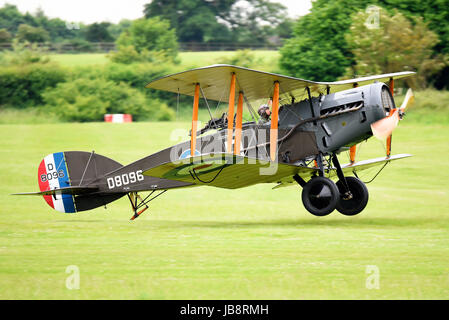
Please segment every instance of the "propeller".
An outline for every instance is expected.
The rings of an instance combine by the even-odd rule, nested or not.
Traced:
[[[374,136],[377,138],[382,140],[387,138],[391,135],[393,131],[397,126],[399,121],[402,117],[406,108],[410,106],[414,101],[414,95],[411,89],[408,89],[406,96],[401,106],[390,111],[390,114],[384,118],[375,122],[371,124],[371,128]]]

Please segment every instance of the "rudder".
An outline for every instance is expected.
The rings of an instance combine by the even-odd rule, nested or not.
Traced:
[[[123,166],[119,163],[106,157],[91,152],[73,151],[60,152],[47,155],[41,162],[38,169],[38,181],[40,192],[45,191],[70,187],[88,185],[93,181],[102,176]],[[67,213],[72,213],[91,209],[115,200],[118,198],[104,195],[91,196],[71,194],[69,193],[58,192],[53,195],[42,195],[49,206],[60,212]],[[90,204],[85,202],[91,202]]]

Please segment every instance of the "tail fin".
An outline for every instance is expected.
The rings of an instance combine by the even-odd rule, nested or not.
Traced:
[[[119,163],[106,157],[91,152],[69,151],[67,152],[61,152],[48,155],[41,161],[38,171],[38,180],[40,192],[35,194],[43,196],[48,205],[58,211],[66,213],[72,213],[92,209],[106,204],[120,198],[122,194],[115,195],[91,194],[98,189],[92,182],[99,177],[119,168],[123,166]]]

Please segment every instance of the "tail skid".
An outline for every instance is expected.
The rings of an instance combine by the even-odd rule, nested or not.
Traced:
[[[152,201],[167,191],[168,190],[163,190],[158,193],[158,194],[152,197],[151,196],[158,190],[155,190],[151,191],[143,200],[142,197],[136,192],[131,192],[127,194],[130,201],[133,212],[133,215],[130,220],[134,220],[137,218],[144,212],[149,208],[148,203]]]

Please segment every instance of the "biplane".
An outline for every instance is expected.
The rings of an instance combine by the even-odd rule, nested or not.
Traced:
[[[411,156],[407,154],[391,155],[392,132],[414,98],[410,88],[402,105],[397,108],[393,96],[395,80],[412,76],[415,72],[401,72],[364,77],[334,82],[317,82],[230,65],[213,65],[165,76],[148,83],[145,87],[193,97],[192,123],[188,139],[125,166],[96,152],[68,151],[50,154],[43,159],[38,168],[39,192],[21,194],[41,195],[50,206],[60,212],[73,213],[104,206],[124,196],[129,198],[133,220],[149,208],[149,202],[171,189],[207,186],[228,189],[237,189],[261,183],[275,184],[274,189],[295,185],[302,187],[301,197],[304,206],[312,215],[325,216],[336,210],[345,215],[351,216],[359,213],[366,207],[368,200],[367,186],[357,177],[360,171]],[[379,158],[360,161],[355,160],[357,144],[373,136],[386,140],[386,155]],[[261,123],[252,105],[259,100],[271,101],[271,120]],[[203,98],[211,118],[202,129],[198,127],[199,103]],[[213,118],[208,102],[213,101],[224,104],[227,110],[221,117]],[[338,156],[344,151],[349,151],[350,162],[341,166]],[[251,119],[243,122],[243,113]]]

